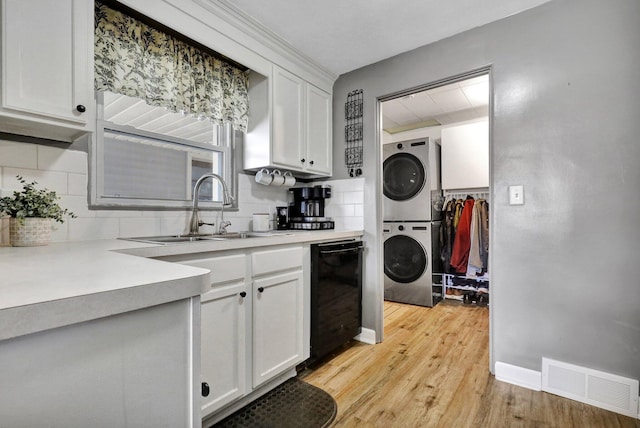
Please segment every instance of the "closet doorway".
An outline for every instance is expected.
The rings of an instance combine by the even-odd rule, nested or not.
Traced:
[[[411,206],[424,205],[424,212],[433,213],[427,219],[399,218],[395,209],[392,215],[385,212],[387,194],[380,195],[383,224],[379,246],[384,259],[382,276],[385,290],[380,294],[388,304],[383,304],[383,323],[390,319],[384,311],[397,307],[396,303],[416,304],[408,294],[429,292],[432,304],[425,304],[425,310],[438,310],[438,305],[446,305],[451,311],[458,307],[478,307],[489,308],[491,303],[490,276],[490,216],[491,212],[490,159],[489,155],[491,111],[490,72],[487,68],[379,98],[381,134],[380,138],[382,187],[400,188],[403,184],[386,172],[391,166],[384,164],[390,153],[407,151],[418,142],[430,147],[427,161],[429,178],[424,185],[430,187],[416,193],[420,200],[411,199]],[[409,186],[415,186],[418,175],[407,167],[403,178]],[[405,288],[395,272],[402,272],[409,282]],[[412,263],[415,259],[427,263]]]

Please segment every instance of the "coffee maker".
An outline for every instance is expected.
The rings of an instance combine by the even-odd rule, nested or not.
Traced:
[[[334,223],[331,218],[325,217],[324,213],[325,205],[325,200],[331,197],[331,186],[325,185],[318,185],[311,187],[297,187],[289,189],[289,228],[297,230],[311,230],[334,229]]]

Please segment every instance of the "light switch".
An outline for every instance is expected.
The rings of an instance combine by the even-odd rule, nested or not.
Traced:
[[[512,205],[523,205],[524,203],[524,193],[523,186],[521,185],[515,185],[513,186],[509,186],[509,204]]]

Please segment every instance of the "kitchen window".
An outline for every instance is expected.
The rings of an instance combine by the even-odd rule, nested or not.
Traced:
[[[191,206],[193,185],[204,173],[213,172],[223,177],[232,194],[237,194],[234,155],[235,136],[246,129],[248,115],[247,72],[219,58],[200,46],[194,46],[182,37],[157,29],[145,19],[140,20],[96,1],[95,55],[97,118],[97,130],[91,144],[91,204],[95,207],[128,207],[185,208]],[[199,195],[202,207],[212,207],[222,202],[222,189],[219,183],[204,182]]]
[[[231,192],[235,194],[235,172],[233,155],[234,133],[230,125],[221,126],[186,115],[171,112],[159,107],[152,107],[138,99],[108,92],[97,92],[98,114],[97,130],[92,147],[92,206],[101,207],[188,208],[192,203],[192,190],[196,180],[206,172],[213,172],[224,177]],[[206,181],[199,194],[200,207],[218,207],[222,200],[222,189],[218,182]]]

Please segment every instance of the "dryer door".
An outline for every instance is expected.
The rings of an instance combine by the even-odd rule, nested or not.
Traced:
[[[421,161],[414,155],[407,153],[397,153],[386,159],[383,164],[383,193],[386,197],[395,201],[405,201],[410,199],[417,195],[423,188],[426,182],[426,174],[425,169]]]
[[[387,239],[384,243],[384,273],[391,279],[399,283],[410,283],[415,281],[423,275],[428,266],[428,257],[424,247],[416,240],[406,235],[396,235]]]

